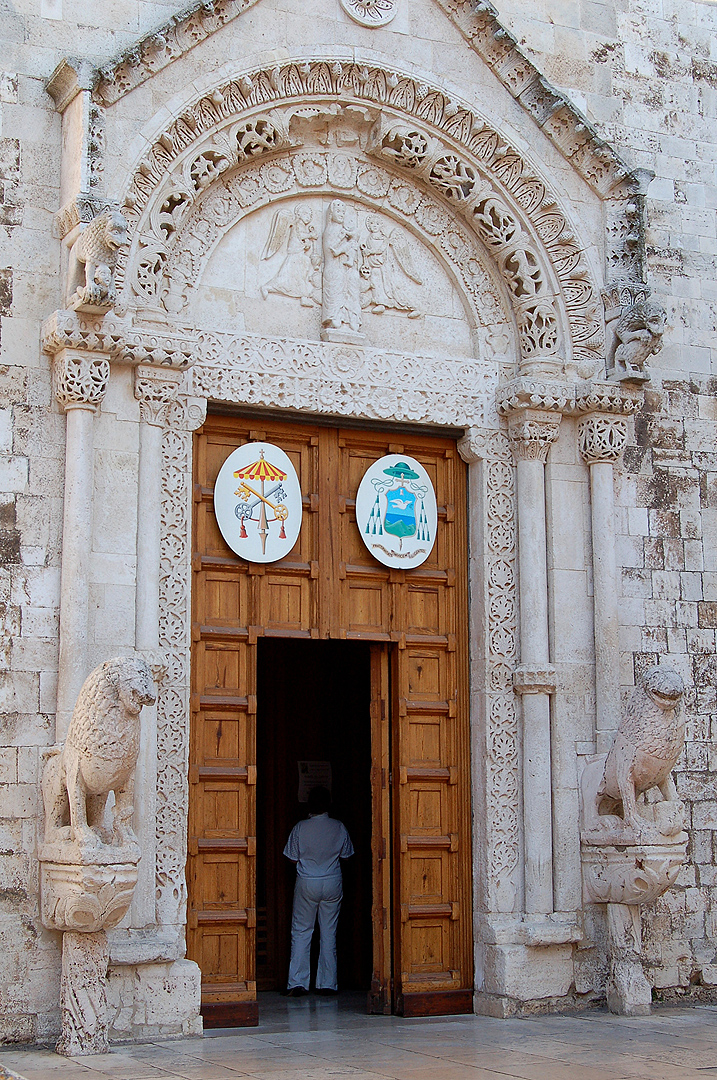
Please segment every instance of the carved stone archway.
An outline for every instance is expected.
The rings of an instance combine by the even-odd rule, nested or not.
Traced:
[[[367,130],[363,155],[398,183],[401,177],[450,210],[445,223],[455,231],[460,221],[495,265],[518,326],[522,370],[557,374],[598,366],[604,348],[598,284],[555,193],[511,144],[465,104],[450,100],[437,88],[418,83],[409,75],[344,60],[298,61],[246,74],[226,82],[192,103],[162,131],[137,167],[128,186],[123,207],[134,235],[126,271],[124,301],[129,305],[140,281],[163,280],[184,228],[208,190],[218,182],[233,192],[237,214],[261,197],[261,187],[273,194],[260,167],[302,147],[300,117],[362,112]]]

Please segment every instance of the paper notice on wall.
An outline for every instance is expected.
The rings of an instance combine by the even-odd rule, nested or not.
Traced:
[[[298,802],[307,803],[309,794],[314,787],[325,787],[331,794],[332,788],[332,772],[331,763],[326,761],[298,761],[299,784],[298,789]]]

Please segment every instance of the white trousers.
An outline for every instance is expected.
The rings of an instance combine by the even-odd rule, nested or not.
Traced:
[[[310,985],[310,947],[315,924],[318,916],[320,936],[320,951],[315,985],[317,989],[337,989],[336,931],[342,898],[342,876],[318,878],[305,878],[297,876],[294,893],[291,935],[291,955],[287,988],[302,987],[308,990]]]

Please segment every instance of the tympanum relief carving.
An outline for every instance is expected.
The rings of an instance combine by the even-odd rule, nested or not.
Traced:
[[[440,253],[474,302],[476,322],[485,324],[484,306],[489,291],[503,314],[509,304],[508,321],[516,321],[522,359],[547,371],[562,369],[566,333],[571,339],[569,364],[599,359],[603,348],[602,323],[581,247],[554,198],[514,148],[469,109],[405,75],[336,60],[297,62],[240,77],[196,102],[159,137],[131,179],[124,208],[133,223],[135,239],[128,269],[129,303],[181,314],[209,251],[223,232],[242,216],[278,194],[305,191],[350,195],[353,200],[402,219]],[[210,162],[213,181],[202,187]]]
[[[411,283],[420,287],[423,282],[416,265],[422,258],[414,254],[410,241],[378,214],[359,210],[350,203],[335,198],[328,206],[320,242],[313,206],[306,202],[276,211],[262,256],[276,272],[259,288],[264,300],[272,293],[299,299],[301,306],[309,308],[322,303],[323,337],[345,339],[346,332],[359,334],[364,311],[380,316],[388,310],[405,313],[411,319],[421,317],[417,297],[411,295]]]

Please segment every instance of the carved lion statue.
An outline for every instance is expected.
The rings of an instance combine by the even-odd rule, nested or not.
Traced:
[[[645,299],[629,307],[618,320],[615,327],[617,342],[614,357],[614,374],[617,379],[645,378],[645,364],[649,357],[662,349],[663,339],[667,323],[666,310],[654,300]]]
[[[72,247],[71,258],[78,276],[80,266],[84,266],[84,286],[79,286],[72,299],[73,307],[92,306],[110,308],[116,300],[115,271],[119,249],[128,243],[128,223],[122,214],[117,211],[105,211],[89,222]]]
[[[634,690],[617,731],[612,748],[607,755],[599,755],[589,761],[584,771],[581,786],[584,825],[588,832],[611,830],[634,836],[654,834],[671,837],[682,831],[682,807],[670,773],[680,756],[685,741],[685,726],[681,708],[684,686],[681,676],[673,669],[656,665],[646,670],[638,687]],[[664,801],[638,807],[638,796],[658,787]]]
[[[140,714],[143,705],[153,704],[156,699],[156,690],[150,669],[144,659],[119,657],[97,666],[87,678],[80,692],[70,723],[65,743],[48,758],[43,771],[42,787],[45,810],[45,841],[73,840],[86,848],[95,848],[107,841],[120,847],[137,843],[132,827],[134,773],[140,745]],[[108,836],[103,829],[107,800],[110,791],[114,792],[112,833]]]

